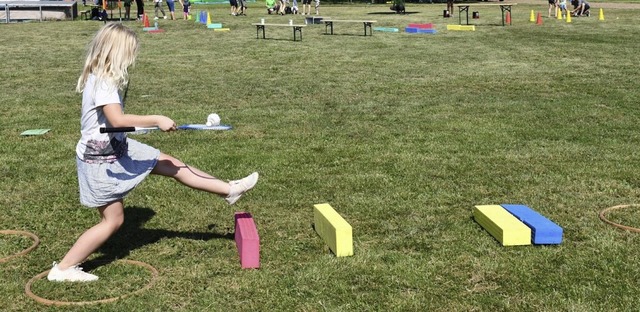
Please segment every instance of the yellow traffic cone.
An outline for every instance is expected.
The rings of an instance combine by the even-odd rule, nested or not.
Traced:
[[[207,12],[207,25],[211,24],[211,19],[210,14],[211,13]]]
[[[569,12],[567,12],[567,16],[566,21],[567,23],[571,23],[571,13]]]
[[[599,13],[599,19],[600,21],[604,21],[604,15],[603,10],[604,9],[600,8]]]
[[[559,8],[557,8],[556,11],[557,18],[558,20],[562,20],[562,10]]]
[[[534,10],[531,10],[530,18],[530,22],[534,22],[536,21],[534,13]]]

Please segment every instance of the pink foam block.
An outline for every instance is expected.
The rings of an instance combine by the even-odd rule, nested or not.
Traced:
[[[418,23],[413,23],[408,25],[409,28],[414,28],[427,29],[431,29],[433,28],[433,24],[431,23],[422,24]]]
[[[250,213],[244,212],[237,212],[235,215],[235,240],[239,255],[242,268],[259,268],[260,264],[260,246],[259,237],[255,223]]]

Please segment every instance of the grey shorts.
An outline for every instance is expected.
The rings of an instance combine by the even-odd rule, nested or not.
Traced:
[[[128,148],[127,153],[114,162],[92,163],[88,163],[76,157],[77,170],[79,185],[80,201],[82,205],[94,208],[100,207],[122,199],[151,173],[157,162],[160,154],[159,150],[147,145],[131,139],[127,138]]]

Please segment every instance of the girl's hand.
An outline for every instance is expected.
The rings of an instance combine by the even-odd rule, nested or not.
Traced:
[[[159,126],[160,130],[167,132],[168,131],[175,131],[176,129],[176,124],[173,120],[169,118],[164,116],[160,116],[158,123],[158,128]]]

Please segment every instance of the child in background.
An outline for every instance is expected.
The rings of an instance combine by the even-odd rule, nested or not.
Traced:
[[[319,13],[320,0],[315,0],[315,14],[318,15]],[[310,15],[310,12],[309,13]]]
[[[238,12],[238,5],[237,0],[229,0],[231,9],[231,15],[236,16],[237,16]]]
[[[558,1],[557,5],[560,11],[561,16],[559,17],[563,18],[566,17],[567,13],[567,4],[566,0],[558,0]]]
[[[291,11],[292,14],[298,14],[298,4],[297,0],[293,0],[292,2]]]
[[[189,15],[190,11],[190,7],[191,5],[190,0],[183,0],[182,4],[183,6],[183,14],[184,20],[188,20]]]
[[[102,133],[98,130],[102,127],[151,127],[156,126],[163,131],[176,131],[176,124],[172,119],[161,115],[143,115],[125,114],[122,94],[128,83],[128,69],[134,64],[139,47],[139,40],[134,31],[118,23],[110,23],[101,28],[90,43],[82,73],[78,80],[76,90],[82,93],[81,137],[76,146],[76,161],[79,185],[80,201],[82,205],[97,209],[101,219],[98,223],[83,233],[59,263],[54,263],[48,275],[49,281],[94,281],[99,277],[83,271],[78,265],[85,260],[117,231],[124,222],[124,197],[150,174],[171,177],[186,186],[221,196],[232,206],[243,194],[254,187],[258,179],[258,174],[254,173],[240,180],[227,182],[218,179],[152,147],[127,137],[126,133]]]

